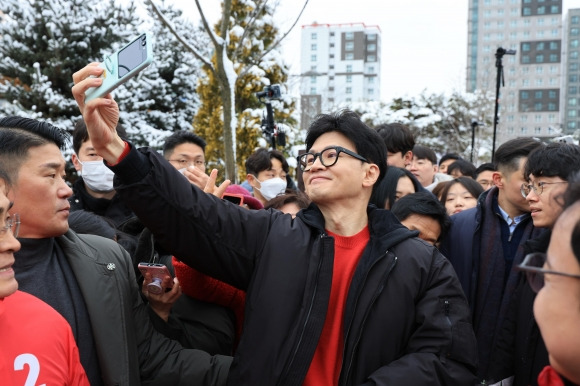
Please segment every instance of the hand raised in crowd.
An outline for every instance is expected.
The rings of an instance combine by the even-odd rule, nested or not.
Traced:
[[[98,63],[92,63],[73,74],[73,79],[74,85],[72,89],[73,96],[78,105],[86,124],[88,133],[94,147],[98,154],[103,157],[106,161],[112,164],[116,163],[123,152],[125,145],[123,141],[116,133],[116,129],[119,119],[119,108],[117,104],[110,93],[103,98],[97,98],[85,104],[85,92],[92,87],[99,87],[102,83],[102,78],[98,78],[104,70],[98,66]]]
[[[169,276],[164,277],[162,284],[162,288],[169,288],[172,284],[173,286],[169,291],[159,294],[155,294],[148,291],[147,285],[152,282],[152,275],[148,271],[144,276],[144,280],[142,286],[142,292],[147,299],[152,310],[162,319],[167,322],[173,305],[181,295],[182,293],[181,287],[177,278],[172,278]]]

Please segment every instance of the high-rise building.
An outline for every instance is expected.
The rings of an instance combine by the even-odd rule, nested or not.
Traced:
[[[504,55],[502,61],[504,68],[504,79],[500,88],[499,121],[497,128],[497,146],[511,138],[519,136],[549,137],[556,135],[562,125],[560,114],[561,107],[562,19],[562,0],[469,0],[468,33],[467,74],[466,84],[468,93],[478,90],[495,92],[497,79],[496,54],[498,48],[516,50],[516,55]]]
[[[561,112],[561,119],[563,123],[563,134],[573,134],[576,130],[580,129],[580,59],[579,55],[580,47],[580,9],[570,9],[566,16],[564,28],[564,35],[562,55],[564,67],[564,75],[562,85],[562,94],[563,98]]]
[[[327,112],[337,106],[345,103],[363,101],[380,100],[380,84],[381,32],[379,26],[367,26],[362,23],[336,24],[314,24],[302,26],[301,47],[301,78],[300,87],[302,118],[302,127],[306,128],[314,116],[321,112]]]

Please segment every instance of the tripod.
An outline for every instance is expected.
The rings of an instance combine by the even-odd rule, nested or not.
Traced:
[[[499,109],[499,103],[500,87],[501,85],[505,86],[503,71],[502,59],[504,55],[515,55],[517,50],[512,50],[506,49],[499,47],[495,53],[496,61],[497,74],[496,81],[496,94],[495,103],[494,120],[493,135],[492,152],[491,156],[493,161],[495,150],[496,139],[497,125],[499,121],[498,113]]]

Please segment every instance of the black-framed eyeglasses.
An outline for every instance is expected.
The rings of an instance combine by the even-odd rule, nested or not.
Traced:
[[[177,159],[171,159],[167,161],[178,163],[181,168],[185,168],[189,166],[194,166],[197,168],[205,168],[206,164],[205,165],[205,161],[197,159],[184,158],[181,158]]]
[[[318,157],[322,165],[326,167],[330,167],[336,164],[338,160],[340,153],[344,153],[349,155],[361,161],[369,163],[369,161],[365,158],[358,154],[354,152],[339,146],[333,146],[325,149],[318,153],[306,153],[302,154],[297,157],[299,167],[301,171],[309,171],[312,166]]]
[[[15,238],[16,236],[17,238],[18,234],[20,225],[20,219],[19,214],[13,214],[6,220],[4,225],[0,227],[0,235],[3,237],[7,232],[11,232]]]
[[[551,274],[563,276],[580,279],[580,275],[573,274],[544,269],[543,267],[546,261],[546,253],[536,252],[526,255],[522,263],[516,267],[517,269],[525,272],[529,284],[533,291],[537,293],[544,285],[544,274]]]
[[[544,185],[547,185],[563,183],[568,183],[568,181],[558,181],[556,182],[538,182],[537,184],[531,183],[533,184],[529,184],[523,183],[521,186],[520,191],[523,197],[526,198],[531,191],[533,190],[536,195],[541,195],[543,191]]]

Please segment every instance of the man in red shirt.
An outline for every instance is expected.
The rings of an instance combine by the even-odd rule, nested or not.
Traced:
[[[228,383],[232,385],[405,385],[470,385],[475,383],[476,349],[468,305],[452,266],[434,247],[415,237],[418,233],[403,227],[389,211],[368,204],[373,188],[385,176],[387,155],[384,142],[376,131],[366,126],[354,112],[346,111],[320,116],[311,124],[306,139],[306,152],[298,157],[298,167],[302,170],[305,189],[313,203],[294,217],[274,210],[249,211],[207,194],[187,181],[160,155],[148,149],[137,149],[121,139],[114,130],[120,116],[118,106],[110,95],[84,103],[86,89],[100,85],[101,68],[89,65],[74,74],[73,94],[79,106],[96,150],[115,174],[115,189],[162,245],[183,262],[204,273],[247,292],[243,333],[230,370]]]
[[[12,205],[6,196],[8,176],[0,168],[0,340],[1,344],[0,357],[0,384],[5,385],[43,384],[48,385],[90,385],[80,361],[78,350],[70,327],[63,317],[47,304],[33,296],[17,290],[18,286],[12,267],[14,260],[14,253],[20,249],[20,244],[16,239],[19,226],[19,218],[17,214],[9,215],[8,211]]]

